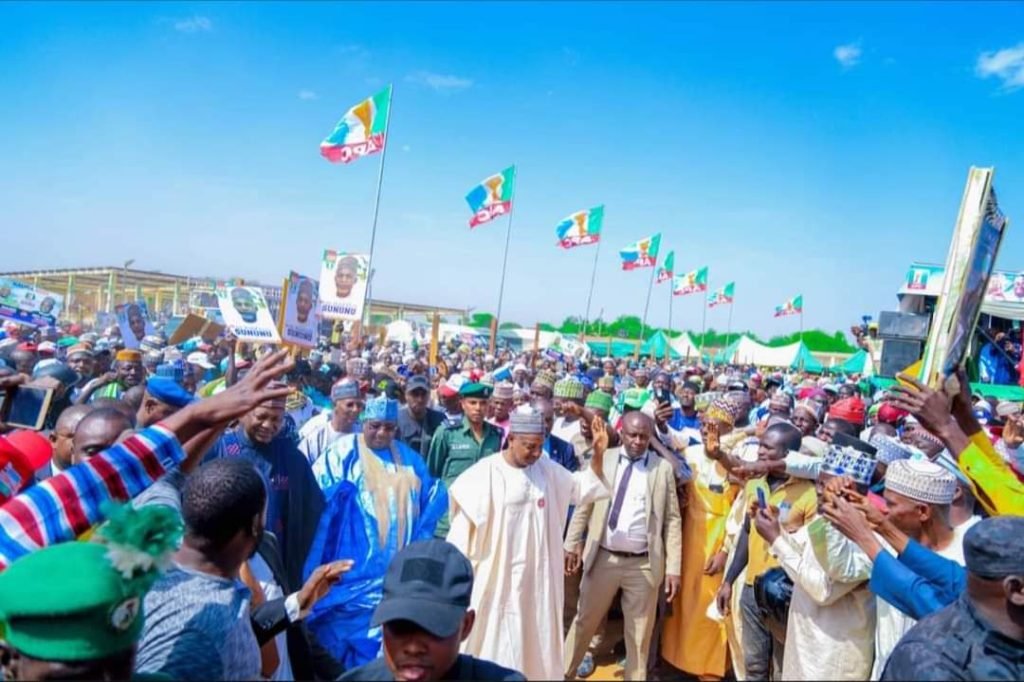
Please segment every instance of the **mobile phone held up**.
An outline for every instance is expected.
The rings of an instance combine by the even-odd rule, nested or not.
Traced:
[[[0,421],[5,422],[8,426],[38,431],[43,429],[48,411],[53,397],[53,390],[49,388],[37,387],[23,385],[15,388],[13,392],[6,395],[0,396]]]
[[[762,510],[767,509],[767,503],[765,493],[763,488],[758,487],[757,489],[758,507]]]

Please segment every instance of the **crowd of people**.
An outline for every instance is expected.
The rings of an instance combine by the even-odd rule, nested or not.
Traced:
[[[126,349],[116,327],[96,331],[70,324],[37,329],[6,322],[0,335],[0,388],[8,406],[27,385],[52,391],[42,431],[0,426],[0,649],[6,679],[551,680],[588,678],[602,662],[620,665],[625,679],[783,680],[1024,679],[1024,417],[1021,404],[972,394],[963,374],[954,397],[906,377],[886,391],[859,377],[813,376],[797,370],[695,364],[671,360],[561,357],[506,349],[494,353],[451,340],[431,367],[426,350],[344,335],[309,352],[238,343],[231,335],[170,346],[161,333],[143,337],[139,350]]]

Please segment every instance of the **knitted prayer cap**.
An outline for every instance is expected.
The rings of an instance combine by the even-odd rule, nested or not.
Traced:
[[[857,483],[865,486],[870,484],[877,463],[873,456],[848,446],[840,447],[833,444],[827,451],[822,462],[821,471],[837,476],[847,476],[851,478]]]
[[[574,400],[583,398],[584,394],[584,385],[577,377],[569,375],[556,382],[553,387],[553,393],[554,397],[558,398]]]
[[[393,422],[397,421],[398,415],[398,401],[387,398],[382,395],[367,401],[363,412],[361,416],[361,421],[378,421]]]
[[[610,375],[606,375],[601,377],[597,381],[597,385],[599,389],[614,388],[614,377]]]
[[[794,412],[797,410],[803,410],[814,418],[816,422],[821,423],[825,413],[824,405],[820,402],[808,399],[804,399],[799,401],[794,408]]]
[[[494,390],[492,396],[495,398],[505,400],[510,400],[514,399],[514,387],[512,383],[508,382],[499,382],[494,385]]]
[[[893,437],[880,434],[873,434],[869,441],[877,449],[877,460],[882,463],[888,465],[900,460],[925,458],[925,455],[921,451]]]
[[[361,397],[359,385],[357,382],[350,379],[346,379],[335,383],[331,390],[330,397],[332,401],[348,400],[357,399]]]
[[[608,393],[599,390],[589,394],[586,400],[585,405],[586,408],[602,410],[607,412],[611,411],[613,404],[613,399]]]
[[[556,382],[556,375],[547,370],[539,370],[537,373],[533,381],[533,385],[544,386],[552,390]]]
[[[510,412],[509,423],[509,432],[513,434],[536,435],[543,435],[545,431],[543,413],[528,405],[523,405]]]
[[[721,397],[716,399],[710,404],[705,413],[706,418],[725,423],[730,426],[734,425],[736,420],[739,415],[739,409],[736,403],[726,397]]]
[[[905,459],[892,462],[888,467],[885,477],[886,489],[912,499],[929,504],[940,505],[947,505],[952,502],[956,489],[956,478],[944,468],[928,460],[911,460]]]

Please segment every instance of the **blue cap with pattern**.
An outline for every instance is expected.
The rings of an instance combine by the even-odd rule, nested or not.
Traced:
[[[367,401],[361,417],[361,421],[380,421],[393,422],[397,421],[398,411],[398,401],[379,396],[371,399]]]

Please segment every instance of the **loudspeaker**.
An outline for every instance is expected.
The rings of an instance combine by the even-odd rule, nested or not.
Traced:
[[[923,342],[913,340],[893,339],[885,339],[882,346],[879,375],[885,377],[893,377],[898,373],[904,370],[918,360],[922,354]]]
[[[930,320],[930,315],[924,315],[887,311],[882,311],[879,315],[879,326],[878,335],[883,338],[890,339],[904,339],[922,341],[927,339]]]

